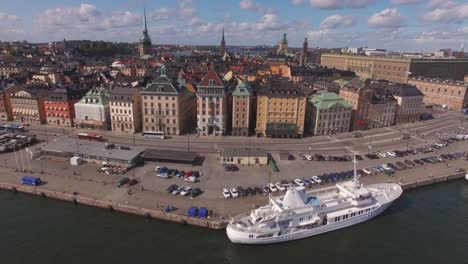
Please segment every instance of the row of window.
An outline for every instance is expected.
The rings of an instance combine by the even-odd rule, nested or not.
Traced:
[[[149,123],[155,123],[155,118],[150,118],[152,119],[146,118],[145,117],[145,122],[147,123],[151,122]],[[161,118],[161,119],[156,120],[156,123],[159,123],[164,122],[164,119]],[[171,123],[170,121],[171,119],[166,119],[167,123],[166,121],[166,124],[170,124]],[[172,120],[172,124],[176,124],[176,119],[172,119]],[[154,131],[153,129],[152,131]]]
[[[150,100],[154,100],[154,96],[145,96],[147,95],[143,96],[144,100],[147,100],[149,98]],[[174,95],[173,97],[172,95],[171,100],[173,100],[174,102],[175,98]],[[169,97],[167,96],[166,95],[165,100],[169,100]],[[161,96],[158,96],[157,99],[160,100],[161,100]]]
[[[112,116],[112,120],[131,122],[132,122],[132,118],[130,117],[114,116]]]
[[[349,217],[353,217],[357,215],[361,215],[361,214],[369,212],[375,209],[377,207],[374,207],[370,208],[349,214],[344,215],[336,217],[335,218],[335,222],[348,219]]]
[[[157,127],[153,126],[149,127],[150,126],[145,126],[145,130],[148,131],[164,131],[164,130],[166,131],[166,135],[171,135],[171,128],[167,126],[165,130],[164,127]],[[172,133],[176,135],[177,129],[176,127],[172,127]]]
[[[126,109],[116,109],[112,108],[111,111],[111,113],[113,113],[127,114],[131,115],[132,113],[132,111],[130,110],[127,111]]]
[[[152,109],[154,107],[154,103],[152,102],[149,104]],[[162,107],[160,102],[159,104],[158,102],[158,108],[161,108]],[[173,104],[172,102],[172,108],[175,108],[176,107],[174,102]],[[147,107],[148,105],[145,101],[144,103],[144,107]],[[169,103],[166,103],[165,106],[167,108],[169,107]]]

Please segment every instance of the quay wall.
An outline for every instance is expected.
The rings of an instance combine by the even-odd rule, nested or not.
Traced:
[[[45,189],[38,187],[26,186],[24,185],[0,182],[0,189],[22,192],[25,193],[74,203],[101,208],[114,211],[132,214],[184,224],[217,230],[224,229],[229,221],[225,220],[204,219],[193,217],[189,217],[184,215],[173,213],[168,213],[161,211],[144,208],[123,204],[94,199],[77,194],[77,195],[64,192],[59,192]],[[434,177],[410,182],[401,182],[400,184],[404,190],[408,190],[438,183],[463,178],[465,173],[454,174],[454,175]]]
[[[0,189],[20,192],[59,200],[101,208],[113,211],[143,216],[145,217],[159,219],[184,224],[218,230],[224,229],[227,225],[227,220],[221,220],[205,219],[185,216],[180,214],[171,213],[128,205],[119,203],[109,202],[73,194],[43,189],[39,187],[27,186],[18,184],[4,183],[0,182]]]

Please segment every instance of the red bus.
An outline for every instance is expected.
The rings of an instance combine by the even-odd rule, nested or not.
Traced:
[[[80,133],[79,132],[78,137],[81,140],[96,141],[100,142],[104,140],[103,139],[102,136],[95,133]]]

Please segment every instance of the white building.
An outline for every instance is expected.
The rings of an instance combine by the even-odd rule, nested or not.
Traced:
[[[75,109],[75,126],[83,128],[91,128],[96,129],[109,130],[111,122],[110,119],[109,94],[107,90],[103,88],[93,88],[78,102],[74,105]]]

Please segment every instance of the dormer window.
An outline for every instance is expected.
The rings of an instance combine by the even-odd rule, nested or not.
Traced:
[[[214,85],[214,80],[213,79],[209,79],[208,81],[209,85]]]

